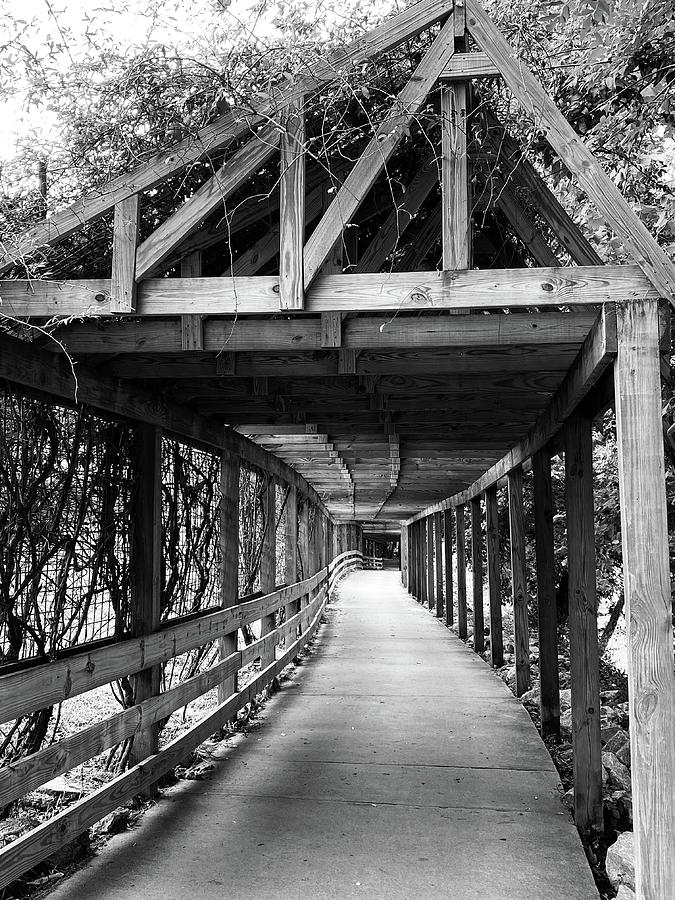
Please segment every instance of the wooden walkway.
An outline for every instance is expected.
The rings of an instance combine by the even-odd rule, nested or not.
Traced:
[[[401,897],[512,900],[590,900],[598,896],[575,829],[560,802],[555,769],[526,712],[490,668],[402,590],[397,572],[357,572],[343,582],[339,602],[329,608],[328,619],[306,663],[267,707],[260,726],[235,748],[225,747],[215,770],[205,781],[181,783],[129,833],[113,839],[97,859],[53,892],[54,900],[137,900],[177,900],[181,898],[282,898]]]

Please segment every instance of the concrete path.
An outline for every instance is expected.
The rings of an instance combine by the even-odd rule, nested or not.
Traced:
[[[49,896],[54,900],[167,900],[213,898],[452,898],[456,900],[597,900],[598,895],[575,829],[560,802],[555,769],[526,712],[490,668],[402,590],[397,572],[358,572],[347,578],[309,657],[266,709],[260,726],[235,748],[225,746],[215,772],[206,781],[182,783],[130,832],[112,840],[98,858]]]

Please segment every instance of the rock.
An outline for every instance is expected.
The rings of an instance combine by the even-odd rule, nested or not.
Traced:
[[[556,760],[561,764],[566,767],[571,767],[573,764],[573,749],[568,749],[558,752],[556,755]]]
[[[574,792],[573,788],[566,791],[562,798],[563,805],[564,805],[572,815],[574,811]]]
[[[569,709],[561,713],[560,720],[561,727],[571,729],[572,725],[572,719],[571,712]]]
[[[505,652],[511,654],[515,653],[515,648],[513,643],[509,641],[508,641],[505,646]]]
[[[620,834],[616,842],[607,849],[606,866],[608,878],[615,888],[624,885],[633,890],[635,889],[634,854],[633,832],[627,831]]]
[[[216,766],[212,763],[203,762],[191,767],[190,769],[186,770],[183,777],[189,780],[202,780],[215,770]]]
[[[628,732],[623,729],[619,728],[607,742],[604,747],[605,751],[613,753],[623,765],[628,767],[630,764],[630,741]]]
[[[119,807],[111,813],[104,817],[96,826],[96,830],[99,834],[112,835],[120,833],[126,830],[129,826],[131,815],[131,811],[125,807]]]
[[[624,764],[620,762],[616,756],[612,753],[602,751],[602,765],[608,770],[610,783],[622,790],[629,792],[631,791],[631,782],[630,773]]]
[[[600,699],[603,704],[609,704],[616,700],[620,696],[620,691],[616,690],[609,690],[600,692]]]
[[[0,847],[10,843],[40,824],[40,820],[27,816],[11,817],[0,821]]]
[[[621,885],[616,896],[615,900],[636,900],[636,895],[634,891],[625,885]]]
[[[520,698],[521,702],[526,703],[524,702],[539,703],[539,692],[538,688],[534,688],[522,694]]]
[[[81,786],[70,783],[62,776],[58,776],[45,784],[41,788],[41,792],[54,796],[64,797],[68,799],[79,799],[84,792]]]
[[[624,730],[618,725],[612,724],[614,725],[609,725],[601,729],[601,742],[604,747],[615,735]]]
[[[58,850],[58,851],[48,858],[47,862],[52,866],[58,869],[63,869],[80,861],[88,856],[91,852],[90,831],[85,831],[74,840]]]
[[[560,691],[560,702],[561,710],[564,708],[570,708],[571,704],[571,689],[564,689]]]

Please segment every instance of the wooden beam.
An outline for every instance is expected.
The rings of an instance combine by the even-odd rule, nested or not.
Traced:
[[[456,531],[457,575],[457,602],[458,624],[458,635],[463,640],[467,640],[468,633],[467,622],[466,566],[466,538],[465,509],[464,504],[458,504],[455,509]]]
[[[444,592],[443,569],[443,528],[442,513],[439,512],[433,515],[434,531],[435,557],[436,604],[435,611],[437,618],[442,618],[444,610]]]
[[[136,290],[136,253],[139,235],[140,217],[140,194],[135,194],[116,204],[114,211],[112,265],[110,308],[111,313],[133,312],[135,308]]]
[[[304,304],[304,282],[303,259],[305,223],[305,121],[303,101],[289,105],[285,131],[281,136],[280,213],[280,252],[279,297],[281,309],[302,309]]]
[[[483,653],[485,649],[484,632],[483,583],[482,518],[481,502],[479,497],[471,499],[472,564],[473,611],[474,621],[474,649],[476,653]]]
[[[507,86],[535,121],[537,127],[545,130],[547,140],[559,155],[562,161],[615,231],[635,260],[661,295],[672,301],[675,296],[675,266],[634,212],[614,183],[604,171],[595,157],[582,141],[522,59],[517,58],[511,47],[483,9],[478,0],[466,0],[467,26],[473,38],[499,69]]]
[[[454,53],[454,21],[452,13],[409,81],[399,94],[391,112],[379,126],[368,147],[359,158],[326,213],[309,239],[305,248],[305,283],[310,284],[318,273],[322,265],[345,226],[351,222],[353,216],[396,148],[408,125],[419,112],[447,62]]]
[[[343,313],[326,312],[321,314],[320,322],[321,330],[321,347],[330,348],[337,348],[342,347],[343,341],[342,331],[343,331]]]
[[[636,301],[618,306],[618,354],[615,366],[615,387],[622,543],[629,661],[628,668],[632,788],[637,896],[650,900],[675,895],[675,855],[671,850],[675,829],[675,704],[673,672],[672,615],[662,429],[657,309],[655,302]]]
[[[532,458],[534,497],[534,514],[536,559],[540,686],[540,713],[542,735],[560,735],[560,710],[555,567],[553,518],[554,510],[551,477],[551,464],[549,452],[544,448],[535,453]]]
[[[504,665],[502,612],[501,603],[501,577],[498,514],[498,498],[496,485],[491,485],[485,492],[486,516],[486,536],[487,570],[490,618],[490,656],[492,666],[498,668]]]
[[[513,192],[505,183],[497,185],[496,203],[499,209],[503,212],[510,224],[516,236],[520,239],[532,256],[537,266],[561,266],[560,261],[539,231],[531,221],[521,206]]]
[[[182,315],[181,320],[181,350],[195,351],[204,349],[203,317],[198,315]],[[198,277],[202,275],[202,255],[200,251],[196,251],[181,259],[180,270],[181,277],[187,278]]]
[[[514,626],[514,637],[516,680],[516,695],[521,696],[530,686],[528,600],[526,567],[525,530],[523,498],[523,478],[522,467],[518,466],[508,474],[509,518],[511,562],[511,577]]]
[[[445,580],[444,584],[445,606],[445,624],[449,627],[453,625],[454,621],[454,602],[452,534],[453,530],[452,523],[452,510],[444,510],[441,514],[443,517],[443,529],[445,560]]]
[[[417,515],[422,516],[435,511],[436,507],[442,509],[467,501],[504,477],[512,470],[527,460],[538,450],[545,446],[560,429],[574,409],[597,381],[616,355],[616,316],[613,308],[605,307],[560,387],[547,407],[527,436],[466,490],[430,507]]]
[[[459,82],[443,88],[441,95],[442,137],[442,225],[443,269],[447,271],[470,268],[469,258],[470,244],[470,213],[467,141],[468,122],[467,117],[467,83]]]
[[[478,52],[470,52],[466,53],[457,53],[451,58],[441,74],[440,78],[441,82],[465,81],[480,78],[497,78],[501,76],[499,70],[494,64],[486,53]]]
[[[593,489],[592,421],[573,415],[565,425],[566,519],[567,525],[569,620],[572,731],[574,761],[574,810],[575,824],[581,833],[603,830],[602,763],[601,759],[599,670]]]

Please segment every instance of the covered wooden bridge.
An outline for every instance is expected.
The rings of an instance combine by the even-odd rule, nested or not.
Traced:
[[[7,885],[132,796],[151,787],[268,684],[315,633],[334,580],[359,563],[363,534],[400,534],[403,586],[467,639],[467,606],[472,606],[475,651],[482,652],[487,631],[492,665],[503,662],[497,488],[507,482],[517,692],[529,689],[528,589],[524,544],[523,469],[533,468],[542,728],[554,734],[559,727],[551,456],[565,455],[576,827],[583,833],[603,828],[591,434],[593,418],[613,406],[616,412],[629,653],[630,717],[637,896],[657,900],[675,896],[675,736],[672,626],[661,412],[661,354],[669,355],[669,304],[675,295],[675,268],[477,1],[420,0],[352,44],[334,52],[247,109],[232,109],[203,129],[3,245],[0,363],[7,403],[51,404],[87,418],[92,435],[117,428],[120,465],[107,473],[120,490],[107,523],[115,540],[100,536],[112,623],[85,640],[86,627],[59,646],[15,639],[28,614],[10,616],[13,587],[5,585],[0,710],[9,725],[121,678],[132,686],[125,709],[82,731],[14,758],[0,770],[0,808],[126,740],[130,766],[111,781],[0,851],[0,885]],[[519,102],[635,261],[629,265],[605,265],[499,118],[493,85]],[[372,116],[359,119],[349,144],[332,145],[325,87],[336,82],[361,98],[365,71],[381,99]],[[244,477],[259,479],[258,578],[241,594],[241,491]],[[220,701],[185,733],[158,749],[158,723],[217,685]],[[112,251],[74,278],[69,267],[88,228],[111,216]],[[165,221],[151,215],[152,199],[188,168],[204,176]],[[220,659],[168,683],[166,666],[204,647],[217,648]],[[203,599],[165,616],[168,568]],[[167,545],[173,507],[167,500],[187,459],[193,475],[181,482],[183,519]],[[5,471],[32,432],[7,428]],[[394,59],[399,84],[389,96],[377,74],[378,62]],[[470,515],[474,604],[467,599],[465,534]],[[239,691],[237,672],[259,658],[261,670]],[[196,568],[192,538],[213,524]],[[482,598],[484,543],[490,603],[484,619]],[[34,260],[43,261],[50,277],[32,278]],[[260,629],[238,644],[237,632],[258,622]],[[79,468],[64,449],[64,472]],[[218,490],[205,505],[206,485]]]

